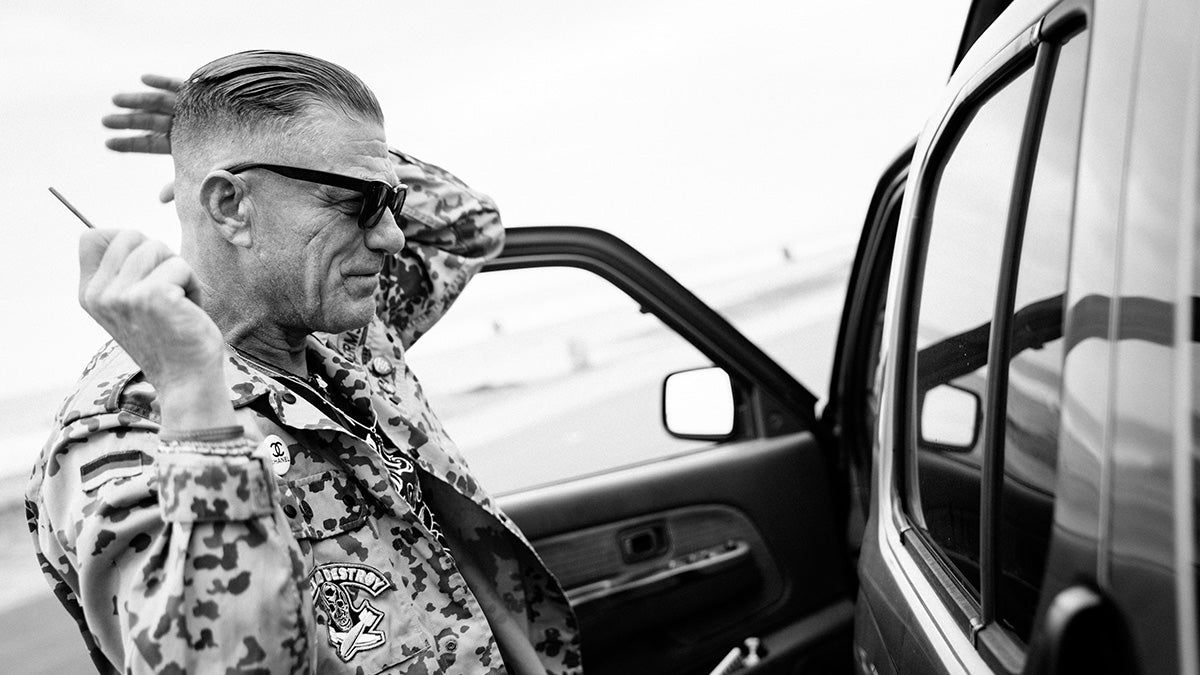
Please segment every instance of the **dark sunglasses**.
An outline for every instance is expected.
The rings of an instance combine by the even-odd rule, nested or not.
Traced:
[[[406,197],[407,188],[403,183],[394,186],[382,181],[369,181],[327,172],[272,164],[254,163],[244,163],[225,169],[233,174],[253,169],[264,169],[289,178],[355,191],[363,195],[363,200],[358,215],[358,226],[363,229],[373,228],[381,219],[385,209],[389,209],[398,220]]]

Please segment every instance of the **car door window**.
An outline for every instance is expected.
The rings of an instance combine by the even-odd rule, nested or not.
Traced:
[[[1028,641],[1037,609],[1049,546],[1057,471],[1063,356],[1063,300],[1067,291],[1069,244],[1086,59],[1086,40],[1078,36],[1060,49],[1037,150],[1018,264],[1008,363],[1003,472],[999,504],[997,616],[1024,641]]]
[[[915,361],[907,419],[915,430],[904,452],[906,512],[924,544],[974,603],[960,595],[959,609],[982,628],[977,648],[1017,669],[1041,605],[1057,488],[1064,342],[1064,298],[1069,295],[1069,256],[1087,54],[1086,32],[1079,32],[1060,43],[1050,39],[1038,46],[1035,63],[974,95],[980,102],[955,116],[962,121],[957,137],[947,134],[923,175],[934,177],[927,203],[916,208],[925,225],[924,261],[915,280],[913,341]]]
[[[918,527],[924,531],[970,588],[979,589],[979,512],[983,454],[979,438],[987,408],[979,405],[985,390],[989,337],[1019,146],[1033,77],[1028,69],[997,90],[976,109],[945,159],[932,198],[926,255],[920,287],[916,332],[916,376],[919,440],[908,467],[910,511]]]
[[[418,342],[406,359],[422,380],[430,403],[484,485],[494,493],[503,493],[660,458],[710,445],[711,441],[682,440],[668,435],[661,420],[663,379],[672,372],[711,365],[711,361],[610,283],[587,271],[562,267],[541,267],[484,273],[475,278],[451,311],[434,329],[439,337]]]

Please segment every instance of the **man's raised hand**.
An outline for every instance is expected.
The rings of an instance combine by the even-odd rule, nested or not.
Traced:
[[[144,129],[147,133],[139,135],[110,137],[105,140],[106,147],[119,152],[132,152],[158,154],[167,154],[171,153],[170,134],[174,114],[175,94],[182,85],[182,80],[160,75],[146,74],[141,77],[141,82],[157,90],[114,94],[112,101],[116,106],[128,109],[133,112],[106,115],[100,121],[109,129]],[[173,183],[169,183],[160,191],[159,200],[165,204],[174,198]]]
[[[129,136],[116,136],[106,139],[105,143],[108,148],[121,152],[134,152],[160,154],[169,154],[171,150],[169,134],[174,115],[175,95],[182,83],[179,79],[164,76],[148,74],[142,76],[141,81],[155,91],[121,93],[115,94],[112,100],[115,106],[128,109],[132,112],[107,115],[100,120],[104,126],[111,129],[125,129],[146,130],[145,134]]]

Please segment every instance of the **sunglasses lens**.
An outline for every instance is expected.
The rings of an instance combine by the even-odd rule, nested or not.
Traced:
[[[394,189],[394,195],[389,206],[390,209],[395,217],[400,218],[401,210],[405,202],[407,193],[407,186],[401,185]]]
[[[387,191],[385,187],[380,185],[372,185],[368,192],[363,196],[363,201],[359,216],[359,226],[364,229],[369,229],[375,226],[381,220],[384,210],[387,206]]]
[[[401,210],[406,198],[407,188],[402,185],[394,188],[385,184],[372,184],[363,197],[363,204],[359,214],[359,226],[364,229],[369,229],[375,226],[381,219],[385,209],[392,211],[394,217],[399,218]]]

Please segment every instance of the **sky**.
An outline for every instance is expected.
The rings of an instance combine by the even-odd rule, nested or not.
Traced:
[[[359,75],[376,93],[384,109],[389,143],[455,173],[497,200],[508,226],[557,224],[590,225],[614,232],[683,278],[698,264],[762,248],[856,237],[876,176],[918,130],[949,73],[967,0],[772,2],[527,0],[522,2],[241,2],[169,3],[6,0],[0,7],[0,185],[6,223],[0,229],[0,355],[0,453],[7,434],[49,423],[31,419],[30,408],[55,404],[105,336],[76,303],[78,222],[46,192],[53,184],[99,227],[134,227],[177,246],[178,228],[173,206],[158,204],[156,194],[172,177],[169,157],[117,154],[105,149],[99,117],[112,111],[111,94],[139,89],[138,76],[146,71],[183,77],[207,61],[246,48],[274,48],[305,52],[339,63]]]

